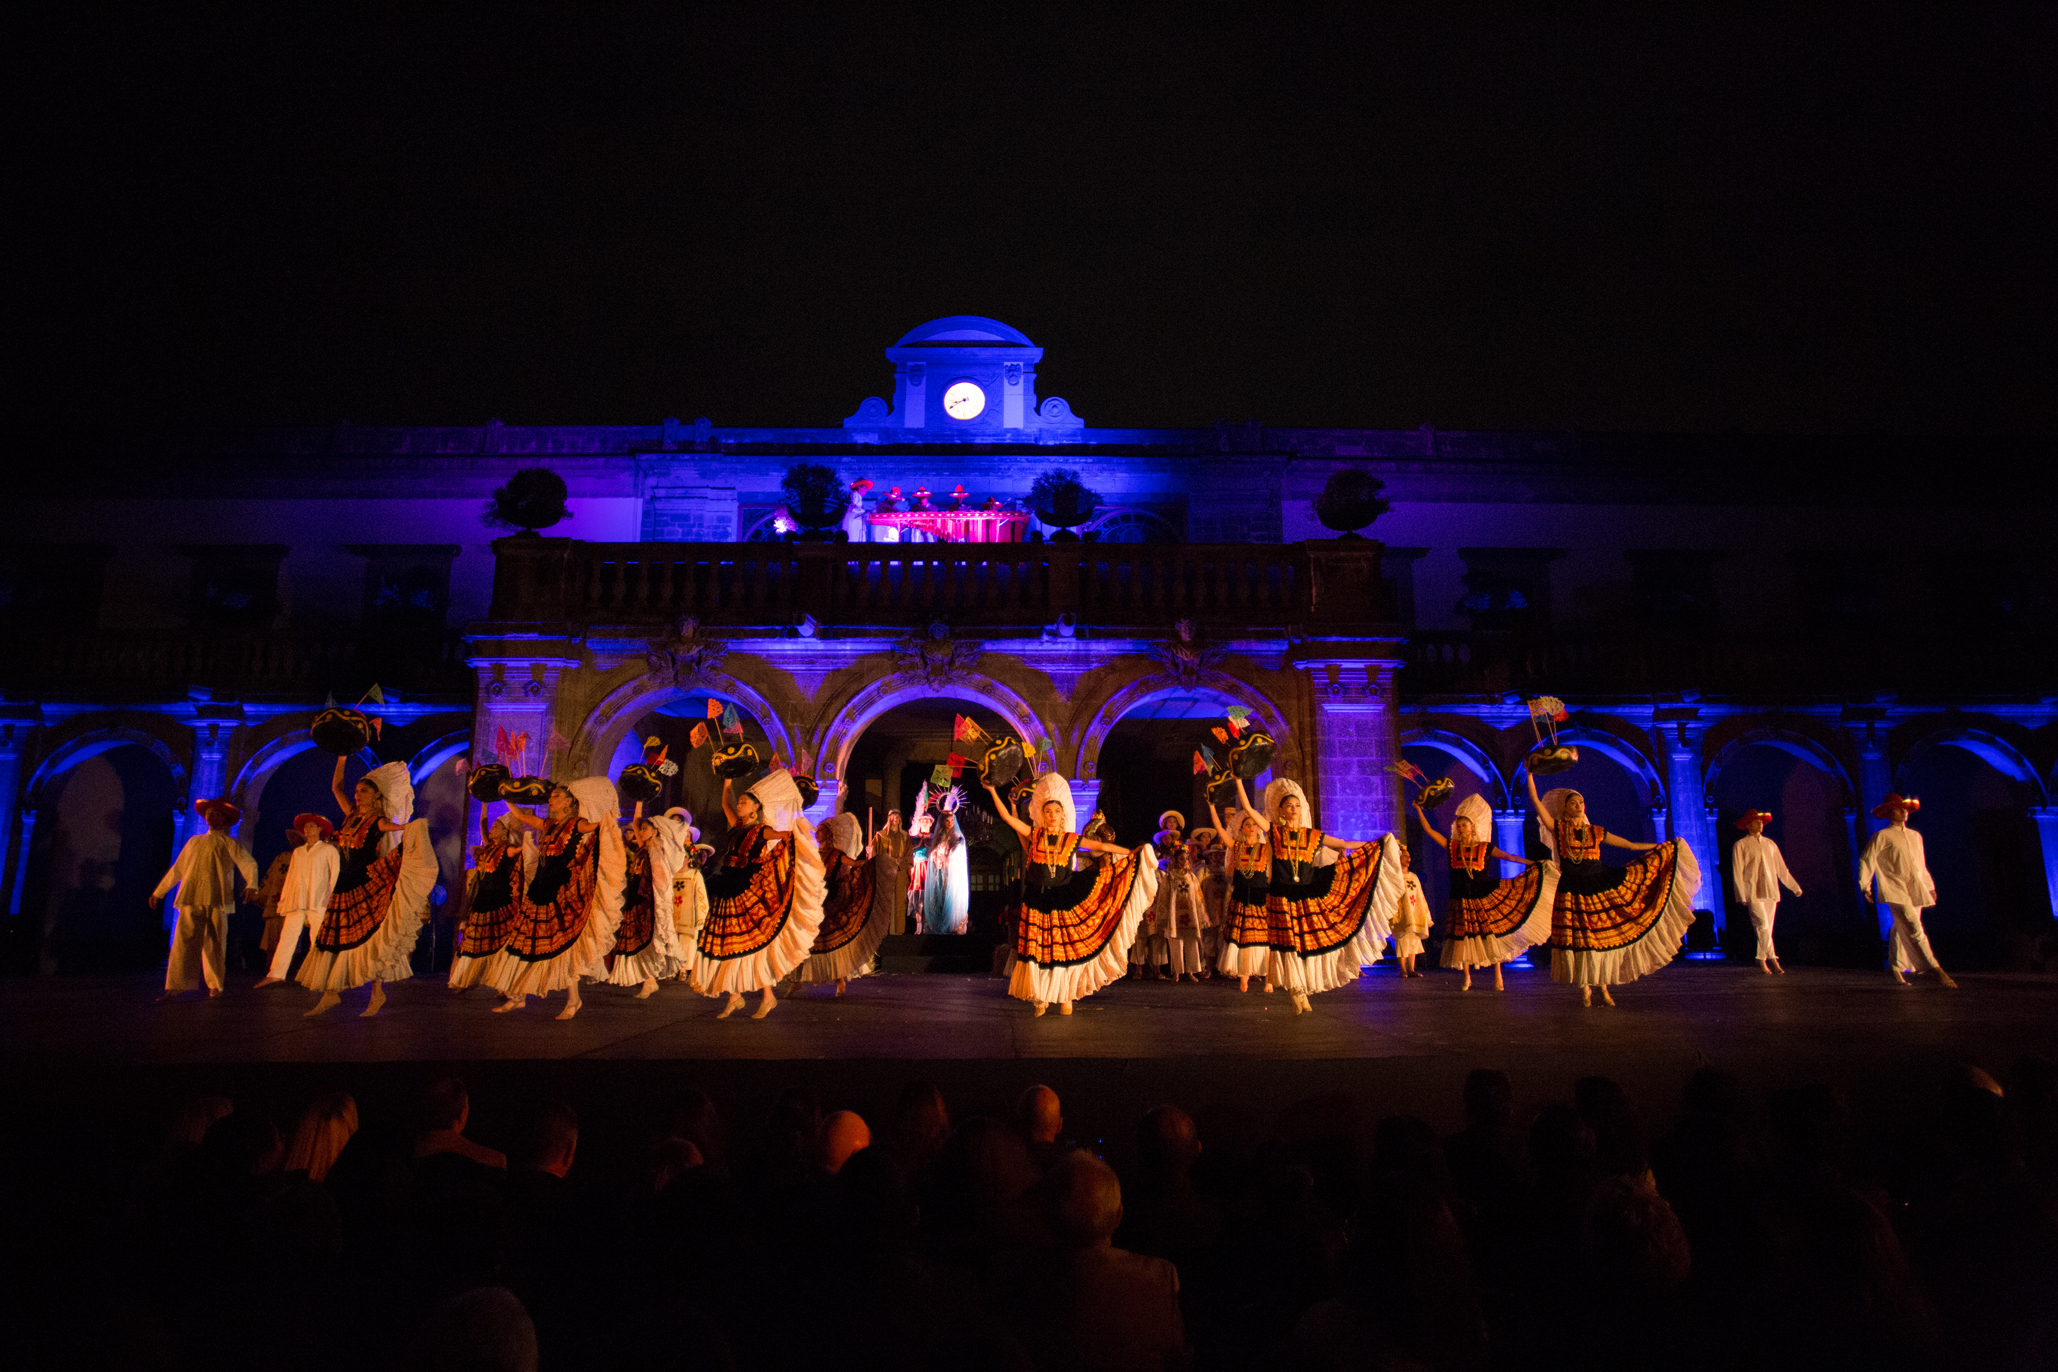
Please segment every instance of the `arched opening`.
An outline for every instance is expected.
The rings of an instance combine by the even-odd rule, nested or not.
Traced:
[[[1803,895],[1782,892],[1775,929],[1781,961],[1817,965],[1860,966],[1877,964],[1879,954],[1877,930],[1855,898],[1854,871],[1843,783],[1802,749],[1771,741],[1757,741],[1726,752],[1708,790],[1716,805],[1716,839],[1722,852],[1722,872],[1702,874],[1704,882],[1721,881],[1732,906],[1727,949],[1732,958],[1751,958],[1755,946],[1747,912],[1735,906],[1728,853],[1741,836],[1735,821],[1748,810],[1763,810],[1773,815],[1764,831],[1778,846]]]
[[[722,780],[711,771],[712,743],[694,749],[690,738],[695,725],[706,724],[711,734],[720,732],[720,719],[710,719],[709,705],[712,700],[718,716],[724,708],[734,706],[743,739],[752,744],[767,763],[782,749],[750,707],[721,694],[700,691],[679,693],[652,707],[621,735],[604,770],[609,779],[618,778],[624,768],[642,760],[647,740],[655,736],[667,746],[667,759],[678,764],[678,772],[664,778],[658,799],[646,804],[647,812],[659,812],[678,805],[690,811],[706,842],[718,843],[728,830],[722,807]],[[786,759],[797,766],[799,759]]]
[[[181,782],[156,752],[143,744],[115,739],[80,748],[63,759],[59,768],[40,776],[31,795],[33,822],[19,916],[15,921],[9,969],[50,974],[143,968],[164,961],[164,918],[147,905],[150,893],[173,859]]]
[[[954,724],[959,715],[969,716],[994,737],[1020,734],[1000,713],[983,704],[946,698],[926,698],[894,705],[869,722],[851,744],[843,772],[839,808],[883,826],[889,810],[896,809],[911,823],[919,791],[953,753],[969,757],[973,747],[954,740]],[[966,920],[961,933],[996,938],[1010,882],[1020,873],[1020,848],[1015,835],[994,815],[974,765],[967,766],[953,783],[960,795],[957,822],[965,844]],[[908,931],[933,933],[951,932],[938,917],[940,906],[924,892],[912,893]],[[917,875],[927,888],[929,877],[920,870],[931,846],[924,839],[916,838]],[[924,925],[923,906],[932,916]]]
[[[1457,805],[1473,794],[1483,797],[1490,811],[1504,808],[1500,783],[1490,764],[1473,750],[1447,740],[1419,737],[1403,740],[1402,753],[1404,760],[1419,768],[1430,782],[1449,777],[1455,788],[1454,795],[1431,815],[1432,822],[1447,840]],[[1445,910],[1449,896],[1449,874],[1445,851],[1429,840],[1409,808],[1403,840],[1409,845],[1414,870],[1418,873],[1432,911]],[[1477,836],[1506,849],[1497,832]],[[1411,782],[1407,790],[1411,800],[1420,791]]]
[[[1199,686],[1182,692],[1158,692],[1128,706],[1100,740],[1095,772],[1100,784],[1098,803],[1122,845],[1147,842],[1157,830],[1157,817],[1167,809],[1180,811],[1193,829],[1210,823],[1204,776],[1194,770],[1194,753],[1204,746],[1220,756],[1227,746],[1209,731],[1223,719],[1228,706],[1245,704],[1227,693]],[[1269,771],[1246,784],[1254,803],[1262,803],[1261,791],[1274,774]],[[1253,715],[1278,739],[1276,725]]]
[[[1624,838],[1641,842],[1655,842],[1662,838],[1652,813],[1660,798],[1647,771],[1609,743],[1561,730],[1561,739],[1579,745],[1580,761],[1568,770],[1536,779],[1540,795],[1561,787],[1581,792],[1591,821]],[[1540,859],[1550,856],[1540,834],[1537,815],[1532,811],[1524,822],[1524,855]],[[1629,856],[1623,849],[1603,848],[1603,860],[1620,866]],[[1525,808],[1527,795],[1526,783],[1518,777]]]
[[[1948,738],[1915,747],[1899,771],[1899,791],[1924,803],[1912,826],[1923,834],[1927,861],[1938,890],[1938,904],[1926,914],[1925,926],[1938,956],[1946,967],[2029,967],[2035,963],[2035,943],[2051,934],[2050,897],[2041,867],[2039,836],[2026,808],[2038,783],[2026,765],[1986,741]]]

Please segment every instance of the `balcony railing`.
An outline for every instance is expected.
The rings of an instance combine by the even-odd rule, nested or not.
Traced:
[[[1180,619],[1222,625],[1375,624],[1386,619],[1376,571],[1379,544],[1368,540],[1293,545],[1011,544],[781,544],[587,543],[561,539],[517,538],[497,542],[494,622],[661,623],[690,615],[709,625],[784,625],[806,614],[833,625],[905,628],[942,618],[966,626],[1039,626],[1065,615],[1101,625],[1163,626]]]

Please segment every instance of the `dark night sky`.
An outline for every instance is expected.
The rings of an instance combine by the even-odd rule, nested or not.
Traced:
[[[1549,17],[1427,5],[1399,17],[1197,17],[1190,7],[1054,10],[936,4],[923,10],[749,5],[639,17],[592,7],[427,15],[373,6],[316,18],[293,6],[49,19],[14,40],[30,114],[17,124],[17,337],[32,339],[27,408],[50,422],[648,422],[707,414],[718,423],[833,424],[890,382],[880,350],[912,324],[945,313],[989,313],[1019,326],[1050,351],[1039,382],[1096,424],[1207,424],[1223,416],[1279,424],[1943,434],[2057,432],[2051,255],[2054,36],[2048,7],[1620,7]]]

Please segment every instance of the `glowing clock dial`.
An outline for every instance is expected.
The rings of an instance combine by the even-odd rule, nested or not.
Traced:
[[[982,413],[986,405],[986,395],[982,388],[970,381],[961,380],[952,384],[946,389],[942,401],[944,410],[951,418],[962,421],[973,419]]]

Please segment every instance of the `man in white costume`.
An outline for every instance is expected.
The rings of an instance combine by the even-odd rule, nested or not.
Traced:
[[[294,823],[303,841],[292,852],[277,906],[283,922],[266,976],[255,985],[259,989],[286,982],[303,929],[310,938],[317,934],[339,871],[340,854],[333,843],[334,825],[326,817],[311,813],[298,814]]]
[[[1772,817],[1769,812],[1750,810],[1738,819],[1735,826],[1746,833],[1731,848],[1731,877],[1737,899],[1748,909],[1756,937],[1756,959],[1762,973],[1784,973],[1777,956],[1772,932],[1782,885],[1798,897],[1803,892],[1788,870],[1777,843],[1763,835],[1764,826]]]
[[[152,910],[160,907],[164,897],[176,887],[176,921],[171,940],[163,999],[199,988],[203,976],[210,998],[225,991],[225,948],[228,919],[241,891],[255,891],[259,878],[253,856],[228,833],[242,817],[239,808],[225,800],[201,799],[194,807],[207,825],[207,831],[188,840],[171,869],[162,878],[148,901]]]
[[[1922,911],[1936,903],[1936,886],[1927,868],[1922,836],[1907,826],[1908,816],[1920,808],[1920,801],[1890,793],[1871,813],[1888,824],[1874,833],[1860,859],[1859,883],[1862,894],[1886,906],[1895,926],[1889,950],[1889,970],[1897,984],[1906,984],[1904,973],[1926,968],[1936,973],[1943,988],[1956,988],[1956,984],[1935,959],[1924,929]]]

